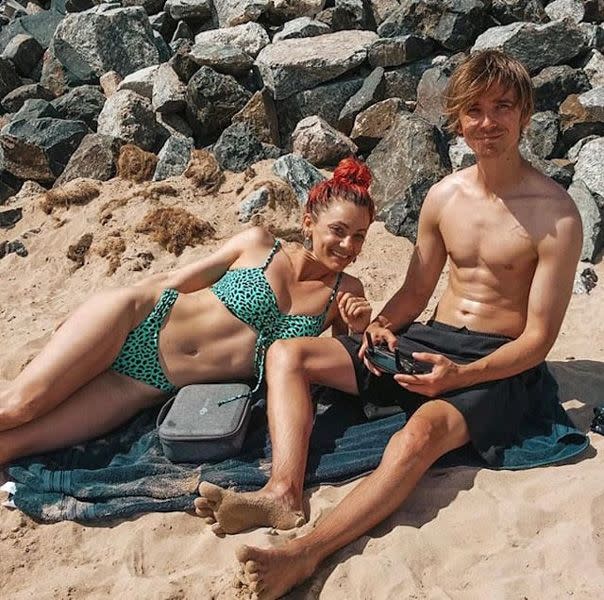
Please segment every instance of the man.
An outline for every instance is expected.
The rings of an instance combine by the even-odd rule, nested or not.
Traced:
[[[462,135],[476,156],[476,165],[448,176],[431,188],[422,205],[415,248],[404,283],[367,330],[374,342],[413,351],[413,358],[433,364],[431,373],[423,375],[382,375],[364,356],[366,348],[350,338],[298,340],[271,347],[267,371],[269,390],[268,406],[273,448],[273,473],[267,487],[253,494],[237,494],[202,483],[198,513],[218,522],[216,528],[231,532],[255,525],[294,526],[302,508],[302,485],[312,414],[308,396],[308,382],[327,384],[370,400],[378,395],[395,396],[411,415],[405,427],[390,439],[378,468],[360,484],[308,534],[275,549],[240,548],[237,555],[244,568],[245,583],[263,599],[277,598],[312,574],[321,560],[374,527],[400,506],[432,463],[445,453],[470,442],[488,464],[500,467],[505,449],[520,435],[526,414],[539,415],[540,407],[557,402],[544,361],[558,334],[570,297],[582,243],[581,219],[572,200],[561,187],[526,163],[518,151],[520,137],[530,118],[533,104],[530,78],[524,66],[499,51],[485,51],[471,56],[452,75],[446,95],[446,110],[452,129]],[[427,325],[412,323],[426,306],[448,257],[450,270],[448,284],[432,319]]]

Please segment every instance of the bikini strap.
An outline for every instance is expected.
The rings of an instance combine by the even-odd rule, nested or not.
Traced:
[[[327,313],[332,303],[335,298],[339,288],[343,274],[343,272],[338,272],[335,284],[331,294],[326,305],[324,312]]]
[[[281,245],[281,242],[279,238],[276,238],[273,246],[270,252],[265,261],[261,267],[261,268],[264,272],[272,260],[274,256],[279,249]]]

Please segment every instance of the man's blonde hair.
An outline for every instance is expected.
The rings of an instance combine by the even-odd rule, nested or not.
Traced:
[[[455,69],[447,85],[444,100],[444,111],[448,121],[447,129],[452,132],[459,132],[460,115],[468,109],[473,102],[493,86],[499,86],[506,91],[510,89],[514,90],[517,102],[521,111],[521,121],[526,121],[532,113],[534,105],[533,88],[530,76],[525,66],[518,60],[498,50],[485,50],[474,53]]]

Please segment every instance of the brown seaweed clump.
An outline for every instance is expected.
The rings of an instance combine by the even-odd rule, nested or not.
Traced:
[[[47,214],[51,214],[55,207],[69,207],[73,205],[84,205],[99,196],[101,188],[101,183],[95,180],[86,178],[76,178],[59,187],[50,190],[44,193],[40,205],[41,209]]]
[[[75,262],[75,270],[83,266],[85,261],[85,257],[91,246],[93,238],[92,233],[83,234],[76,244],[70,245],[67,252],[67,257],[71,260]]]
[[[154,174],[158,160],[158,158],[155,154],[143,150],[137,146],[132,144],[126,144],[121,147],[117,163],[117,176],[123,179],[139,183],[151,180]]]
[[[194,246],[215,235],[215,229],[207,222],[200,219],[182,208],[164,207],[153,210],[146,215],[144,219],[136,228],[137,232],[149,234],[153,240],[157,242],[163,247],[177,256],[181,254],[186,246]]]
[[[191,157],[188,165],[184,172],[184,176],[192,181],[196,187],[202,188],[208,192],[213,192],[220,186],[224,179],[224,175],[214,156],[209,151],[201,149],[194,149],[191,154]]]
[[[121,264],[121,255],[126,251],[126,244],[119,231],[114,231],[110,233],[108,238],[101,243],[97,249],[98,254],[102,257],[107,258],[108,262],[108,266],[107,275],[113,275],[117,269]]]

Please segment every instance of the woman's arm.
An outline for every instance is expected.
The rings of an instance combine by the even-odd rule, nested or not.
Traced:
[[[273,236],[265,230],[259,227],[254,227],[237,234],[229,239],[217,250],[208,256],[202,259],[170,272],[156,274],[141,281],[137,285],[159,284],[163,287],[176,289],[182,293],[193,292],[210,286],[218,280],[245,252],[257,247],[267,251],[274,242]]]

